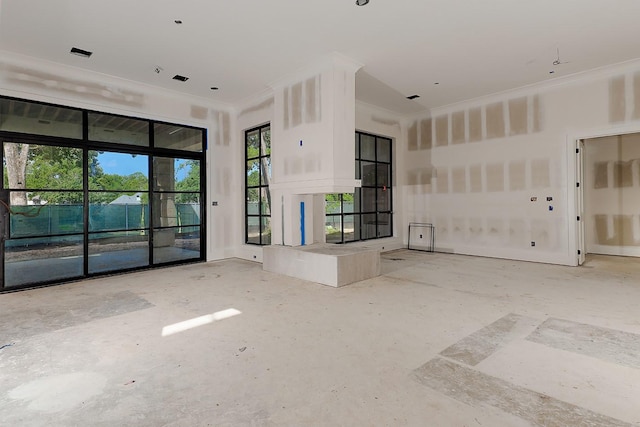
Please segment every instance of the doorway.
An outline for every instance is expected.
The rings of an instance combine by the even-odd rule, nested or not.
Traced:
[[[578,213],[582,215],[582,222],[578,232],[579,248],[585,254],[592,254],[640,257],[640,132],[614,135],[583,139],[578,142],[579,157],[577,166],[578,180],[581,184],[577,203]]]

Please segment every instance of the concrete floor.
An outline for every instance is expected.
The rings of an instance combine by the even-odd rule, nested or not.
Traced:
[[[97,279],[60,286],[0,295],[0,424],[10,426],[254,426],[271,425],[300,426],[585,426],[640,425],[640,260],[594,256],[583,267],[577,268],[401,250],[383,254],[382,276],[337,289],[262,271],[260,264],[233,259]]]

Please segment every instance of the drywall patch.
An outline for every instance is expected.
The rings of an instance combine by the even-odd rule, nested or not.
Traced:
[[[433,174],[433,169],[431,168],[425,168],[420,170],[420,178],[419,183],[422,185],[430,185],[431,183],[432,178]]]
[[[504,110],[502,102],[498,102],[487,105],[485,110],[486,112],[486,130],[488,139],[497,138],[501,138],[505,136],[505,129]]]
[[[241,111],[238,116],[241,117],[248,114],[256,112],[271,109],[274,104],[274,98],[272,97],[258,104],[247,108]]]
[[[543,127],[542,118],[542,114],[540,98],[538,95],[535,95],[532,100],[532,132],[538,132],[542,131]]]
[[[317,96],[316,85],[316,77],[305,80],[305,121],[308,123],[313,123],[318,121],[317,110],[319,110],[317,103],[316,94]]]
[[[456,167],[452,169],[452,189],[453,193],[466,193],[466,167]]]
[[[374,115],[370,118],[373,122],[388,126],[395,127],[400,127],[400,122],[396,120],[389,119],[378,117]]]
[[[526,189],[526,160],[517,160],[509,162],[509,175],[508,179],[510,191],[517,191]]]
[[[608,188],[608,166],[609,162],[605,161],[594,162],[594,183],[593,188],[597,189]]]
[[[633,187],[633,170],[632,172],[633,161],[617,161],[613,163],[613,175],[614,187],[618,188],[627,187]]]
[[[454,112],[451,117],[452,125],[452,143],[455,144],[465,143],[465,111],[460,111],[458,112]]]
[[[536,189],[547,188],[550,186],[550,159],[532,159],[531,162],[531,182],[532,188]]]
[[[504,191],[504,164],[500,163],[486,165],[486,169],[487,191],[492,192],[500,192]]]
[[[634,217],[631,215],[594,215],[595,220],[596,234],[598,244],[608,246],[640,246],[640,242],[636,241],[634,237]]]
[[[286,86],[283,90],[283,126],[285,130],[289,129],[290,125],[290,109],[289,90]]]
[[[626,109],[625,86],[625,76],[619,76],[610,79],[609,84],[609,119],[611,123],[621,122],[625,121]]]
[[[468,112],[469,130],[469,141],[473,142],[482,141],[482,112],[481,107],[471,108]]]
[[[413,122],[410,126],[408,130],[408,150],[411,151],[417,151],[418,149],[418,139],[417,126],[417,122]]]
[[[525,97],[513,99],[508,101],[510,127],[510,135],[515,135],[526,134],[528,130],[528,113],[527,109],[528,99]]]
[[[190,116],[195,119],[202,120],[203,120],[207,119],[208,115],[208,108],[199,106],[195,106],[191,105],[191,111]]]
[[[472,165],[469,167],[470,183],[470,192],[483,192],[482,173],[482,165]]]
[[[633,95],[635,109],[634,107],[633,119],[640,120],[640,72],[637,72],[633,77]]]
[[[222,140],[223,146],[229,146],[230,144],[230,132],[231,128],[230,121],[230,113],[228,112],[223,112],[222,115]]]
[[[41,72],[24,68],[11,66],[4,66],[0,65],[0,68],[4,68],[7,72],[7,81],[18,86],[29,88],[29,87],[36,88],[39,92],[43,89],[60,93],[71,94],[76,95],[81,94],[84,100],[93,100],[97,102],[103,102],[114,103],[132,107],[141,108],[144,106],[145,98],[143,94],[112,86],[105,86],[101,84],[87,81],[78,81],[70,80],[61,76]]]
[[[436,118],[435,121],[435,136],[436,146],[444,146],[448,145],[448,115],[444,115]]]
[[[420,173],[419,170],[411,170],[407,172],[406,176],[406,180],[408,185],[413,186],[418,185],[418,181]]]
[[[432,120],[433,119],[430,118],[421,120],[420,125],[421,132],[420,133],[420,142],[419,149],[424,150],[430,150],[432,147]]]
[[[291,126],[294,128],[302,124],[303,92],[303,86],[301,82],[293,85],[291,89]]]

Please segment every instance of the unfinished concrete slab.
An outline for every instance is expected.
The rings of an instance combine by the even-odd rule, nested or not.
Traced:
[[[7,426],[102,426],[125,425],[150,426],[293,426],[376,425],[425,426],[638,425],[640,421],[640,369],[626,358],[610,358],[607,352],[634,349],[640,326],[637,302],[640,298],[640,264],[634,259],[599,256],[588,259],[584,267],[568,267],[402,250],[382,254],[381,275],[339,289],[264,271],[260,264],[233,259],[102,278],[53,287],[0,295],[0,420]],[[593,346],[603,342],[602,352],[574,350],[583,342]],[[554,338],[558,332],[573,348],[561,348]],[[467,351],[473,358],[458,357],[454,349]],[[587,342],[592,333],[603,339]]]

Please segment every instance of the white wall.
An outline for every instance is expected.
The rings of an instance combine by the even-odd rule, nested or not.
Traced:
[[[207,232],[208,260],[221,259],[235,254],[241,234],[235,230],[242,230],[244,221],[237,208],[243,199],[239,192],[241,185],[237,165],[243,163],[236,151],[237,146],[236,135],[232,130],[236,128],[234,110],[229,106],[215,103],[205,98],[190,97],[179,93],[162,90],[156,87],[14,54],[0,51],[0,91],[1,95],[135,117],[158,120],[206,128],[208,136],[207,164],[208,186]],[[211,208],[211,201],[218,201],[219,207]]]
[[[407,221],[432,222],[436,227],[436,250],[455,253],[575,265],[577,261],[575,190],[576,156],[572,155],[573,139],[586,135],[614,133],[619,129],[640,128],[640,63],[636,62],[597,71],[432,110],[431,115],[411,121],[407,133],[408,156],[398,170],[405,174],[404,205]]]

